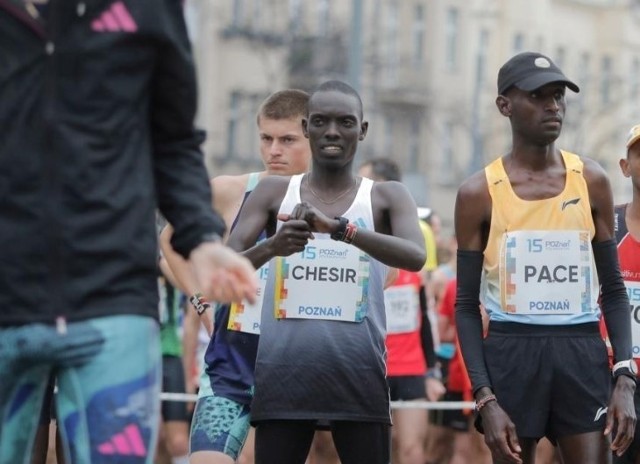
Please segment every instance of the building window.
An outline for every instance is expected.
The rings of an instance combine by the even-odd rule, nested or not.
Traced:
[[[233,158],[237,153],[237,146],[238,132],[240,120],[240,104],[241,96],[239,92],[232,92],[230,96],[229,107],[229,117],[227,125],[227,141],[226,158]]]
[[[551,57],[553,62],[561,69],[565,66],[566,62],[566,49],[563,47],[559,47],[556,49],[555,56]]]
[[[412,172],[416,173],[419,172],[420,150],[420,117],[414,116],[411,120],[409,137],[408,158],[408,169]]]
[[[316,14],[318,22],[317,25],[317,35],[320,37],[327,37],[330,32],[330,0],[317,0],[317,12]]]
[[[484,82],[486,75],[486,58],[489,45],[489,40],[490,34],[487,29],[482,29],[480,32],[477,55],[477,79],[478,87],[477,91],[480,92],[482,91],[482,83]]]
[[[545,42],[543,37],[542,36],[538,36],[535,40],[535,43],[534,50],[544,50],[544,44]]]
[[[445,41],[446,70],[453,71],[457,68],[458,53],[459,15],[458,9],[452,7],[447,10],[445,32],[446,36]]]
[[[513,48],[514,54],[520,53],[520,52],[524,51],[525,43],[524,36],[522,33],[518,33],[514,35],[513,44]]]
[[[244,0],[233,0],[232,19],[232,27],[236,28],[240,28],[243,26],[244,10]]]
[[[290,32],[294,35],[298,34],[302,30],[303,14],[303,4],[302,0],[289,0],[289,28]]]
[[[454,180],[454,165],[453,158],[454,154],[453,149],[453,136],[454,128],[452,122],[445,122],[442,130],[441,149],[440,176],[441,182],[445,185],[451,184]]]
[[[414,69],[418,70],[422,69],[424,60],[425,21],[425,12],[424,14],[425,7],[421,4],[416,4],[414,7],[414,15],[412,29],[412,51],[413,49],[412,58],[412,64]]]
[[[387,14],[384,20],[385,22],[385,39],[383,43],[384,50],[383,54],[385,67],[385,79],[387,85],[396,85],[398,78],[398,23],[398,4],[394,1],[390,3],[389,2]]]
[[[632,62],[632,67],[630,75],[630,100],[636,109],[637,107],[637,103],[640,98],[640,57],[635,57]]]
[[[611,103],[611,99],[612,61],[610,56],[604,56],[601,61],[601,81],[600,92],[602,106]]]
[[[264,22],[265,16],[262,10],[262,0],[252,0],[251,23],[251,29],[257,32],[262,32],[264,28]]]
[[[384,151],[383,156],[389,156],[393,153],[394,141],[394,121],[392,116],[388,114],[384,116],[384,134],[383,147]]]
[[[591,72],[590,68],[591,66],[591,55],[587,52],[583,52],[580,57],[579,61],[578,74],[578,84],[583,91],[587,86],[590,80],[591,76]]]

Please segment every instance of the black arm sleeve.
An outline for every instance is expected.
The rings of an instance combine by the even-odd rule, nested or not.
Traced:
[[[162,6],[156,11],[158,25],[156,29],[158,48],[157,60],[150,84],[151,99],[149,109],[155,183],[159,209],[175,229],[170,243],[177,252],[187,259],[192,249],[212,234],[223,235],[225,228],[223,219],[213,211],[210,185],[200,145],[204,140],[204,132],[197,130],[194,125],[197,101],[196,74],[180,1],[159,2]]]
[[[423,351],[428,368],[433,368],[436,364],[436,359],[431,322],[430,318],[428,316],[426,291],[425,287],[421,285],[419,295],[420,299],[421,321],[422,319],[421,330],[421,342]]]
[[[593,243],[593,252],[598,275],[601,292],[600,297],[600,304],[609,337],[613,350],[614,362],[632,358],[632,343],[629,310],[630,304],[619,266],[616,244],[614,240]]]
[[[483,253],[478,251],[457,250],[457,279],[456,312],[455,311],[457,333],[465,363],[471,380],[474,393],[482,387],[491,387],[491,382],[486,368],[483,347],[483,331],[479,297],[483,258]]]

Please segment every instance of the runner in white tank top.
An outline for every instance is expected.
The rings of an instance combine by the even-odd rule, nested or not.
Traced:
[[[398,182],[374,182],[354,176],[352,166],[358,142],[366,137],[367,123],[362,121],[362,104],[356,91],[342,82],[328,81],[311,95],[308,117],[302,122],[313,156],[311,174],[286,178],[267,178],[261,181],[243,208],[236,228],[229,239],[229,246],[244,253],[257,268],[271,259],[262,315],[261,331],[256,364],[256,387],[251,420],[256,426],[256,464],[304,463],[318,419],[329,422],[342,464],[387,464],[389,460],[389,432],[390,418],[388,389],[385,379],[385,321],[383,287],[388,266],[419,271],[425,262],[424,242],[418,223],[415,203],[406,188]],[[252,248],[258,233],[266,228],[268,236],[287,237],[287,249]]]

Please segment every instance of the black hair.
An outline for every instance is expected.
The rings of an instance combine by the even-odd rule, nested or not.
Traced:
[[[358,101],[360,118],[362,119],[363,115],[363,104],[361,98],[359,94],[353,87],[346,83],[342,81],[336,80],[330,80],[324,82],[315,88],[315,89],[311,94],[310,101],[316,93],[330,91],[334,91],[338,92],[355,97]]]

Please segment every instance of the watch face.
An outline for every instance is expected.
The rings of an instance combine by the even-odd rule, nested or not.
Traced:
[[[629,368],[631,372],[635,375],[637,375],[638,371],[637,364],[634,358],[629,361]]]

